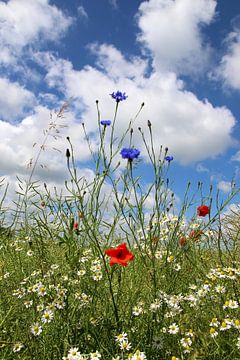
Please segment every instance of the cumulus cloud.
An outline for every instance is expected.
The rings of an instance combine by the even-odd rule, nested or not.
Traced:
[[[109,4],[115,9],[119,8],[118,7],[118,0],[109,0]]]
[[[53,5],[50,5],[48,0],[8,0],[10,1],[0,3],[0,61],[5,64],[8,64],[14,62],[16,56],[22,49],[28,45],[38,46],[45,41],[57,41],[65,32],[72,22],[71,18],[64,15],[63,12]]]
[[[0,158],[0,167],[2,175],[17,174],[21,176],[30,176],[31,170],[38,155],[40,149],[42,148],[41,155],[35,171],[35,178],[44,181],[54,181],[57,183],[63,183],[68,176],[65,153],[66,149],[69,145],[65,136],[69,136],[74,143],[76,151],[80,152],[82,161],[89,157],[89,152],[84,141],[84,134],[82,130],[82,126],[74,120],[74,115],[70,112],[65,113],[63,118],[58,118],[56,113],[52,112],[46,107],[38,105],[36,106],[32,115],[25,117],[19,124],[12,124],[2,121],[0,123],[1,142],[0,147],[1,153],[5,155]]]
[[[137,81],[139,77],[143,76],[147,69],[148,63],[142,59],[136,56],[133,56],[127,61],[120,51],[116,49],[113,45],[103,44],[99,44],[95,43],[89,45],[89,49],[96,57],[96,64],[100,69],[103,73],[107,74],[108,77],[112,78],[116,81],[121,78],[127,78],[134,79]]]
[[[35,97],[31,92],[22,87],[16,82],[11,82],[6,78],[0,78],[0,118],[7,120],[11,122],[15,120],[19,116],[23,115],[25,109],[28,108],[28,109],[32,107],[34,103]]]
[[[198,163],[196,167],[196,171],[199,172],[209,172],[209,169],[202,164],[203,163]]]
[[[240,161],[240,150],[238,151],[231,157],[231,161]]]
[[[141,3],[137,17],[140,30],[138,39],[151,54],[154,68],[161,71],[172,71],[182,74],[188,74],[195,73],[203,69],[209,59],[210,52],[210,48],[203,36],[202,31],[202,27],[211,23],[214,19],[216,4],[215,0],[178,0],[149,0]]]
[[[78,6],[77,10],[79,17],[84,19],[87,20],[88,20],[88,15],[84,7],[85,6],[79,5],[81,6]]]
[[[178,161],[183,164],[214,157],[224,152],[227,147],[234,143],[231,134],[236,120],[226,107],[215,107],[207,101],[201,101],[191,92],[186,90],[183,83],[177,79],[173,73],[164,73],[154,72],[148,77],[144,77],[144,67],[142,62],[135,62],[135,71],[136,77],[128,77],[128,71],[132,63],[127,61],[119,51],[105,45],[101,50],[97,62],[101,61],[102,65],[110,71],[106,73],[88,65],[83,70],[75,70],[69,61],[54,58],[51,54],[42,54],[43,66],[47,69],[46,80],[50,86],[59,88],[67,98],[72,97],[81,100],[82,112],[82,117],[89,130],[94,132],[97,128],[96,115],[93,105],[93,99],[101,100],[100,104],[104,118],[112,118],[114,105],[110,102],[109,93],[118,89],[128,92],[129,99],[120,107],[119,117],[116,127],[116,133],[118,137],[126,128],[129,120],[143,101],[146,105],[136,123],[135,130],[139,126],[146,129],[146,122],[149,118],[152,123],[154,138],[156,146],[168,146],[171,152]],[[125,68],[122,64],[126,64],[126,73],[116,80],[115,75],[115,70]],[[140,138],[136,133],[135,138],[136,145],[140,146]],[[103,57],[104,48],[106,51]],[[38,58],[42,58],[39,53]]]
[[[240,90],[240,28],[236,31],[232,32],[228,35],[227,41],[226,39],[228,45],[227,49],[227,53],[223,56],[219,67],[216,72],[217,73],[217,77],[223,80],[225,85],[235,90]]]
[[[220,181],[217,185],[218,189],[224,192],[224,193],[228,193],[231,192],[232,188],[232,183],[228,181],[222,181],[224,180]]]

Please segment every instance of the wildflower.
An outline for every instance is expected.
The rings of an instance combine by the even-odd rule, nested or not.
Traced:
[[[182,248],[183,247],[187,244],[187,240],[185,236],[184,236],[180,238],[179,240],[179,244]]]
[[[101,354],[97,351],[94,353],[90,353],[90,360],[97,360],[101,358]]]
[[[81,355],[78,350],[79,350],[78,348],[74,347],[75,348],[70,348],[69,353],[68,351],[68,356],[69,360],[79,360]]]
[[[224,309],[227,308],[235,309],[239,307],[238,302],[234,300],[231,300],[231,298],[228,302],[228,299],[223,306]]]
[[[45,310],[42,317],[42,321],[45,323],[47,323],[51,322],[51,321],[53,318],[53,312],[51,310],[47,311],[49,310]]]
[[[153,303],[150,304],[150,311],[154,311],[153,312],[157,311],[160,307],[162,303],[160,299],[155,299]]]
[[[37,290],[39,296],[45,296],[47,294],[46,289],[42,284],[39,284],[39,286]]]
[[[218,285],[215,287],[215,291],[218,293],[222,293],[221,294],[225,293],[226,290],[224,286],[220,285]]]
[[[173,324],[169,326],[169,328],[168,332],[171,334],[177,334],[179,332],[179,328],[177,324],[175,323],[173,323]]]
[[[198,216],[200,216],[204,217],[208,214],[209,214],[210,211],[208,206],[204,205],[202,205],[197,208],[197,212]]]
[[[101,271],[97,271],[99,272],[95,272],[92,276],[93,280],[96,281],[100,281],[102,279],[102,275],[103,276]]]
[[[33,251],[32,250],[28,250],[27,252],[27,256],[33,256]]]
[[[37,306],[37,310],[38,312],[42,312],[44,309],[44,305],[42,304],[38,304]]]
[[[142,306],[134,306],[133,309],[133,314],[134,316],[138,316],[143,313],[143,309]]]
[[[218,318],[213,318],[211,321],[210,326],[218,327],[216,326],[220,325],[220,322],[216,319]]]
[[[82,269],[78,271],[77,270],[77,275],[80,276],[84,276],[86,274],[86,270]]]
[[[181,268],[180,264],[176,263],[173,265],[173,269],[176,271],[180,271],[181,269]]]
[[[165,156],[164,160],[165,160],[169,163],[174,159],[173,156]]]
[[[129,159],[127,160],[131,161],[136,158],[140,155],[140,151],[138,149],[132,148],[123,148],[120,153],[123,159]]]
[[[229,323],[228,325],[226,321],[223,321],[220,328],[220,331],[225,331],[231,328],[231,326]]]
[[[195,230],[194,232],[194,230],[189,234],[189,238],[195,241],[197,241],[203,234],[204,233],[200,230]],[[201,216],[203,216],[202,214]]]
[[[128,96],[127,96],[125,92],[122,92],[118,90],[117,92],[114,92],[110,94],[112,98],[116,100],[116,102],[119,102],[127,99]]]
[[[167,262],[170,263],[174,260],[174,256],[171,255],[167,257]]]
[[[237,339],[237,341],[236,345],[239,350],[240,348],[240,335]]]
[[[178,360],[180,359],[174,356],[172,356],[171,360]]]
[[[189,337],[185,337],[180,340],[182,346],[186,348],[192,345],[192,341]]]
[[[13,352],[18,352],[25,346],[21,343],[19,342],[15,344],[13,348]]]
[[[233,325],[236,329],[240,330],[240,320],[236,319],[235,319],[233,323]]]
[[[134,259],[134,255],[127,249],[126,244],[127,243],[123,243],[116,248],[111,248],[105,251],[105,254],[111,257],[110,264],[110,266],[113,266],[115,264],[119,264],[123,266],[127,266],[129,261],[131,261]]]
[[[30,308],[32,305],[33,301],[31,300],[28,300],[24,301],[24,304],[26,308]]]
[[[219,334],[218,333],[215,328],[211,327],[209,331],[210,332],[210,336],[214,338],[215,337]]]
[[[111,120],[101,120],[100,123],[102,125],[106,127],[106,126],[110,126],[111,124]]]
[[[127,341],[122,341],[120,344],[120,349],[124,351],[124,350],[129,351],[130,350],[132,346],[130,345],[132,344]]]
[[[65,305],[65,302],[62,300],[56,300],[54,304],[56,308],[61,309],[63,309]]]
[[[144,352],[140,352],[138,349],[131,358],[131,360],[145,360],[147,359],[145,354]]]
[[[120,342],[127,341],[127,333],[122,333],[116,336],[115,337],[117,342],[122,343]]]
[[[79,225],[76,221],[73,225],[73,230],[78,230],[79,226]]]
[[[31,333],[35,336],[39,336],[41,334],[42,330],[42,327],[38,324],[40,323],[36,323],[32,325],[31,328]]]

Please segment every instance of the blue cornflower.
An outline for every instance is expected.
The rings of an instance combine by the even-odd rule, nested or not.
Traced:
[[[101,119],[100,124],[106,126],[110,126],[111,124],[111,120],[102,120]]]
[[[113,93],[109,95],[113,96],[111,97],[117,101],[115,102],[119,102],[127,99],[128,96],[127,96],[125,92],[122,92],[118,90],[117,92],[113,92]]]
[[[165,158],[166,162],[167,160],[169,164],[174,158],[172,157],[174,156],[165,156],[164,160]]]
[[[136,158],[140,155],[140,151],[138,149],[130,148],[123,148],[120,153],[123,159],[127,159],[131,161]]]

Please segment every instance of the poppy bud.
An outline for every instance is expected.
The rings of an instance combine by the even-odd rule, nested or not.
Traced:
[[[149,119],[147,122],[148,127],[151,127],[152,125]]]
[[[183,247],[187,244],[187,240],[185,236],[184,236],[180,238],[179,240],[179,244],[182,248]]]

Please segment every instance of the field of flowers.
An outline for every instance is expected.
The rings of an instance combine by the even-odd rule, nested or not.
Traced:
[[[125,93],[118,91],[110,95],[117,104],[112,121],[101,119],[98,101],[97,106],[99,133],[99,146],[97,151],[92,150],[91,139],[83,125],[96,176],[90,180],[79,176],[71,139],[66,140],[66,163],[70,178],[65,184],[65,193],[59,193],[49,190],[47,185],[33,180],[35,170],[44,147],[40,146],[28,180],[20,180],[21,191],[14,208],[6,208],[4,204],[7,198],[6,184],[1,183],[0,274],[0,359],[71,360],[179,360],[185,359],[240,360],[240,247],[239,232],[234,226],[227,228],[232,218],[222,217],[225,207],[239,191],[234,186],[228,199],[223,203],[215,205],[211,190],[208,195],[202,195],[201,183],[192,198],[189,194],[189,184],[180,208],[175,203],[175,196],[169,185],[168,171],[174,160],[167,149],[156,149],[153,143],[151,122],[147,121],[145,131],[139,128],[144,148],[152,168],[152,181],[146,189],[139,175],[141,153],[133,144],[133,118],[121,138],[115,141],[114,131],[119,106],[128,98]],[[50,126],[42,144],[47,142],[49,134],[55,132],[67,106],[65,103]],[[150,209],[148,200],[150,196],[153,200]],[[189,209],[193,215],[186,216]]]

